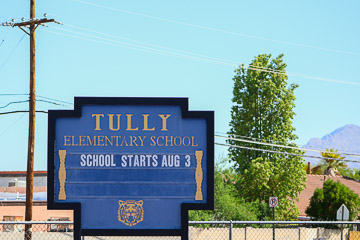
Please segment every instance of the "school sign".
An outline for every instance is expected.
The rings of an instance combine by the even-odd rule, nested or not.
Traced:
[[[183,240],[188,238],[188,210],[214,209],[214,113],[209,111],[188,111],[188,98],[112,98],[76,97],[74,110],[49,110],[48,143],[48,209],[74,209],[74,239],[79,240],[83,236],[181,236]]]

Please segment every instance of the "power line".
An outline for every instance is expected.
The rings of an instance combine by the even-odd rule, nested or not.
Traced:
[[[68,24],[62,24],[65,26],[71,27],[73,28],[82,30],[98,34],[115,38],[121,39],[123,40],[137,43],[154,47],[162,48],[167,50],[174,51],[191,55],[202,57],[209,59],[227,62],[234,65],[235,66],[237,66],[237,63],[233,61],[226,60],[226,59],[211,57],[204,55],[190,52],[182,50],[166,47],[154,44],[148,43],[141,41],[131,39],[113,35],[111,34],[101,32],[81,27]],[[263,67],[249,64],[249,69],[253,68],[256,69],[262,69],[267,70],[271,72],[278,73],[286,73],[283,71],[281,71],[274,69]],[[74,33],[79,34],[79,32],[69,31],[71,30],[65,30]],[[64,30],[59,28],[53,27],[60,30]]]
[[[150,46],[154,47],[161,48],[172,51],[183,53],[191,55],[198,56],[215,60],[217,60],[231,63],[232,64],[236,65],[236,63],[235,62],[220,58],[211,57],[200,54],[190,52],[173,48],[166,47],[159,45],[148,43],[141,41],[131,39],[118,36],[93,30],[85,28],[72,25],[68,24],[64,24],[62,25],[66,26],[82,30],[98,34],[106,36],[120,39],[136,43]],[[73,33],[77,33],[79,32],[75,32]]]
[[[51,27],[58,30],[65,31],[76,34],[97,39],[114,43],[131,47],[138,48],[143,50],[150,51],[158,53],[170,54],[176,56],[188,58],[193,58],[191,59],[203,61],[204,60],[208,62],[218,63],[223,64],[227,64],[231,66],[237,66],[235,62],[231,62],[226,60],[220,60],[218,59],[205,56],[200,57],[196,56],[196,54],[191,53],[191,55],[177,52],[160,49],[159,49],[152,47],[143,46],[138,44],[130,43],[125,42],[97,36],[89,34],[83,33],[78,32],[70,30],[58,28],[56,27]]]
[[[299,150],[304,151],[309,151],[323,153],[333,153],[350,156],[355,157],[360,157],[360,155],[356,154],[344,153],[335,152],[327,151],[323,151],[307,148],[302,148],[291,146],[282,145],[269,143],[260,142],[248,140],[241,139],[229,137],[219,136],[220,135],[215,135],[215,137],[218,137],[227,139],[241,142],[250,143],[261,145],[269,146],[286,148]]]
[[[27,113],[30,111],[26,110],[19,110],[21,111],[16,111],[4,112],[0,112],[0,115],[14,114],[17,113]],[[41,110],[36,110],[36,113],[46,113],[46,114],[49,112]]]
[[[2,136],[10,129],[19,121],[22,119],[25,114],[24,112],[20,117],[16,120],[6,129],[2,132],[0,134],[0,138]]]
[[[71,107],[71,106],[56,102],[46,100],[38,99],[37,100],[38,102],[42,102],[51,104],[59,106]]]
[[[262,40],[266,41],[270,41],[282,44],[307,48],[316,49],[324,51],[340,53],[360,56],[360,53],[348,51],[332,49],[330,48],[326,48],[310,45],[280,40],[273,39],[252,35],[231,31],[210,27],[194,24],[173,20],[165,18],[153,16],[145,14],[129,11],[117,8],[102,5],[88,2],[80,0],[72,0],[72,1],[97,7],[110,10],[121,12],[133,15],[162,21],[192,27],[211,31],[223,33],[233,35],[249,38]]]
[[[126,46],[119,43],[111,43],[113,42],[117,42],[113,40],[110,40],[110,42],[100,41],[95,39],[91,39],[83,37],[62,33],[41,29],[41,31],[43,31],[60,35],[62,35],[74,38],[90,41],[98,43],[106,44],[108,45],[120,47],[137,50],[146,52],[155,53],[161,55],[176,57],[184,58],[185,59],[189,59],[202,62],[213,63],[221,65],[229,65],[228,63],[218,62],[216,61],[203,59],[192,56],[187,56],[183,54],[171,53],[167,52],[163,50],[156,50],[144,49],[147,47],[138,47]],[[237,65],[229,64],[233,67]],[[100,37],[95,37],[98,38]]]
[[[43,96],[37,95],[38,98],[44,98],[42,99],[52,100],[58,102],[65,103],[66,104],[73,105],[73,103],[60,100],[53,98],[51,98]]]
[[[20,39],[13,50],[12,51],[6,59],[0,68],[1,71],[5,65],[15,51],[18,47],[21,42],[25,36],[25,33]]]
[[[223,133],[219,132],[214,132],[217,134],[223,135],[224,136],[228,136],[235,137],[238,139],[243,139],[241,138],[249,139],[262,143],[270,143],[282,145],[289,146],[287,142],[275,141],[274,141],[263,139],[252,137],[245,136],[234,134]],[[340,152],[347,152],[347,154],[359,155],[360,153],[348,151],[349,150],[337,149],[335,150],[341,151],[336,153],[343,154]],[[311,149],[319,150],[321,152],[326,152],[323,148],[319,148],[313,147]],[[334,152],[330,152],[328,153],[332,153]],[[221,135],[220,137],[222,137]],[[329,148],[331,148],[330,146]]]
[[[307,75],[298,73],[286,72],[280,71],[275,69],[271,69],[249,65],[249,67],[239,66],[234,62],[226,60],[224,61],[217,58],[210,57],[205,56],[199,57],[195,54],[191,55],[164,50],[151,47],[142,46],[138,44],[128,43],[124,42],[101,37],[92,35],[59,28],[54,28],[56,29],[82,35],[87,37],[76,36],[73,34],[68,34],[46,30],[42,29],[42,31],[48,32],[56,34],[89,41],[110,45],[115,46],[138,50],[168,56],[178,57],[203,62],[212,63],[220,65],[225,65],[233,67],[239,67],[245,69],[276,74],[279,74],[310,79],[343,84],[360,86],[360,83],[334,79],[325,78]],[[90,39],[89,37],[94,38],[96,39]],[[99,38],[101,40],[95,40]],[[219,60],[213,60],[217,59]]]
[[[1,47],[5,40],[7,36],[10,31],[10,29],[8,29],[8,30],[5,34],[1,42],[0,43],[0,47]]]
[[[5,108],[13,104],[17,104],[22,103],[29,102],[29,100],[24,100],[26,101],[18,101],[10,102],[3,106],[0,106],[0,110],[2,108]]]
[[[321,157],[306,155],[299,154],[286,152],[282,152],[278,151],[261,149],[249,147],[234,145],[219,143],[215,143],[215,145],[230,147],[238,148],[242,149],[258,151],[273,153],[282,154],[286,156],[286,155],[303,157],[320,159],[324,159]],[[351,160],[345,159],[340,160],[335,158],[327,158],[327,159],[340,161],[347,162],[351,162],[360,163],[360,161]]]

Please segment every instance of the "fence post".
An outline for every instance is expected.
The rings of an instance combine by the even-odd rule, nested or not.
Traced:
[[[229,233],[229,240],[232,240],[232,231],[233,225],[232,220],[230,220]]]

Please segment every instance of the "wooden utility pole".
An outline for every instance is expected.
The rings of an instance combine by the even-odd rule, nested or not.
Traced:
[[[35,79],[36,74],[35,73],[35,31],[38,26],[50,22],[57,22],[53,19],[47,19],[46,17],[41,19],[36,19],[35,14],[35,0],[30,0],[30,20],[17,23],[4,23],[1,25],[6,26],[19,27],[23,31],[30,36],[30,74],[29,115],[28,149],[27,162],[26,187],[26,200],[25,217],[25,221],[32,221],[33,194],[34,163],[35,136],[35,124],[36,102]],[[25,240],[32,240],[32,224],[25,224]],[[29,32],[24,29],[25,28],[29,28]]]

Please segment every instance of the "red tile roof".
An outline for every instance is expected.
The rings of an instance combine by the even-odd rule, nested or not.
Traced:
[[[308,206],[310,202],[310,198],[311,198],[316,188],[322,188],[324,180],[331,179],[334,181],[339,181],[351,189],[357,194],[360,196],[360,181],[355,180],[341,176],[318,175],[313,175],[309,174],[307,177],[306,186],[305,190],[302,191],[299,196],[299,200],[300,201],[295,204],[299,207],[299,216],[306,216],[306,215],[305,211]]]

